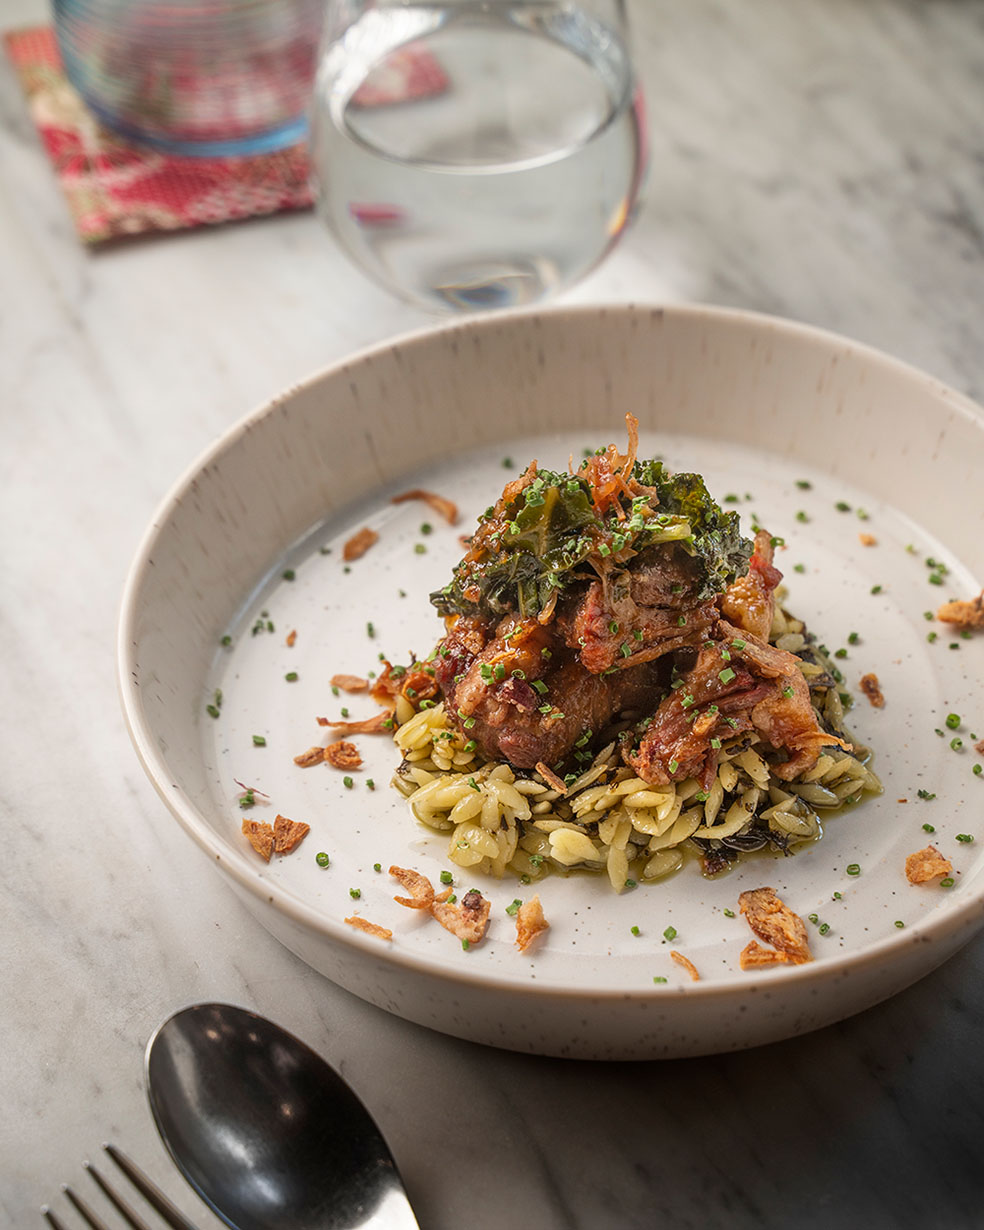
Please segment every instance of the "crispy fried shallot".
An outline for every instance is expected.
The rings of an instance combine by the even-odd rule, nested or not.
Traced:
[[[325,750],[321,745],[311,747],[304,752],[294,757],[294,763],[300,767],[312,767],[323,762],[325,758]]]
[[[868,672],[859,679],[859,686],[873,707],[882,708],[885,704],[885,699],[877,675]]]
[[[459,903],[433,901],[430,907],[430,913],[443,927],[470,945],[479,943],[484,936],[488,925],[491,903],[474,889],[466,893]]]
[[[420,500],[428,504],[437,514],[441,516],[451,525],[456,524],[458,519],[458,510],[455,504],[444,497],[423,489],[413,489],[392,497],[391,503],[397,504],[412,500]]]
[[[310,830],[310,826],[301,822],[295,822],[278,814],[273,825],[266,822],[247,819],[242,820],[242,831],[256,852],[269,862],[273,853],[284,854],[291,852],[304,838]]]
[[[692,980],[698,981],[700,977],[698,971],[692,961],[681,953],[671,949],[670,955],[671,959],[688,973]]]
[[[346,741],[338,741],[326,746],[323,750],[323,759],[333,767],[339,769],[358,769],[363,763],[361,755],[355,745]]]
[[[358,915],[354,915],[344,919],[344,923],[356,929],[384,940],[391,940],[393,936],[393,932],[389,929],[374,923]]]
[[[368,527],[363,527],[347,540],[343,547],[343,559],[347,562],[353,561],[363,556],[379,539],[378,533]]]
[[[274,841],[274,853],[285,854],[290,852],[298,846],[310,830],[310,826],[303,822],[296,822],[282,815],[278,814],[275,818],[273,829]]]
[[[289,631],[285,641],[287,647],[293,647],[296,642],[298,633],[296,629]]]
[[[751,929],[758,938],[781,952],[790,963],[798,964],[811,960],[806,928],[801,918],[786,906],[770,886],[742,892],[739,897],[739,906]]]
[[[742,970],[759,967],[786,963],[789,959],[786,953],[763,947],[755,940],[751,940],[741,952],[739,956],[739,965]]]
[[[520,906],[516,914],[517,946],[520,952],[525,952],[538,936],[549,929],[549,924],[545,918],[538,894]]]
[[[402,868],[394,865],[389,867],[389,874],[399,881],[404,888],[411,894],[410,898],[398,896],[394,898],[397,903],[406,907],[416,909],[429,909],[435,898],[433,887],[429,879],[413,869]]]
[[[547,784],[562,795],[567,794],[567,787],[564,781],[544,763],[540,761],[535,766],[536,771]]]
[[[450,903],[448,899],[451,894],[450,888],[435,897],[433,886],[427,878],[415,870],[391,866],[388,871],[411,893],[410,897],[395,896],[396,903],[412,909],[425,910],[446,929],[468,944],[477,944],[483,937],[487,928],[491,905],[476,889],[468,891],[460,902]]]
[[[242,822],[242,832],[257,853],[268,862],[273,852],[274,844],[274,835],[273,826],[265,822],[244,818]]]
[[[357,734],[361,733],[370,734],[387,733],[393,729],[393,721],[392,710],[386,710],[368,719],[357,721],[334,721],[328,718],[320,717],[316,718],[318,725],[331,728],[343,734]]]
[[[877,539],[873,534],[861,532],[863,533],[859,533],[859,540],[862,546],[869,547],[877,546]]]
[[[936,614],[936,618],[943,622],[956,625],[963,629],[971,630],[984,628],[984,591],[976,598],[969,600],[950,601],[940,606]]]
[[[330,685],[350,693],[356,693],[368,690],[368,680],[357,676],[345,674],[335,674],[330,681]]]
[[[949,876],[952,870],[952,863],[936,849],[932,844],[906,857],[905,870],[908,881],[912,884],[921,884],[937,878]]]

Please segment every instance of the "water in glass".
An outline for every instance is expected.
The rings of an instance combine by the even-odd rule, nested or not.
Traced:
[[[582,277],[606,254],[624,230],[636,201],[645,161],[642,106],[622,28],[573,3],[487,0],[483,2],[383,4],[365,9],[323,46],[315,89],[311,141],[318,206],[322,217],[351,258],[386,287],[407,298],[435,309],[475,309],[534,302]],[[352,0],[337,0],[351,12]]]

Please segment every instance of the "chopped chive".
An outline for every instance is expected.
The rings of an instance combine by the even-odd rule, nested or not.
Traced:
[[[677,938],[678,933],[675,928],[671,925],[664,930],[663,935],[666,940],[671,941]]]
[[[836,510],[842,512],[847,512],[851,511],[851,505],[844,501],[838,501],[835,505]]]
[[[631,933],[635,936],[639,936],[641,933],[640,929],[638,925],[633,925],[630,929]]]
[[[352,899],[359,899],[361,896],[361,890],[358,888],[349,888],[349,894]]]
[[[963,741],[958,737],[956,737],[951,740],[949,745],[952,750],[957,751],[961,750],[963,746]]]
[[[213,704],[210,703],[205,706],[206,711],[212,718],[217,719],[219,716],[219,709]]]
[[[940,883],[941,887],[949,888],[953,886],[955,882],[953,878],[949,876],[941,879]]]
[[[956,841],[963,843],[970,843],[974,841],[974,836],[967,834],[957,834],[956,837]]]
[[[654,976],[652,981],[656,984],[663,984],[667,983],[666,977],[662,976]]]
[[[330,865],[330,856],[325,852],[323,851],[316,854],[316,862],[320,867],[325,868]]]
[[[373,870],[378,873],[382,870],[381,864],[377,862],[373,864]]]
[[[719,672],[719,678],[722,683],[727,683],[733,680],[736,676],[736,672],[730,667],[728,667]]]
[[[365,781],[366,788],[371,791],[375,791],[375,784],[373,778],[367,778]]]
[[[296,577],[295,569],[287,568],[282,574],[283,579],[287,581],[294,581]]]
[[[514,899],[512,903],[505,908],[505,912],[510,916],[515,916],[522,905],[522,899]]]
[[[870,593],[874,595],[878,594],[882,592],[882,587],[879,583],[871,587]]]
[[[736,917],[734,911],[726,907],[723,911],[725,917],[732,918]]]
[[[414,552],[418,554],[422,554],[426,553],[427,549],[425,544],[419,542],[414,544]]]
[[[285,680],[289,682],[294,682],[298,680],[299,676],[296,671],[291,671],[285,674]]]
[[[230,634],[225,634],[220,638],[220,644],[224,647],[229,647],[232,643],[232,638]]]
[[[829,924],[825,923],[821,923],[818,929],[819,934],[824,935],[828,933],[830,929]]]
[[[959,714],[951,713],[946,716],[945,725],[952,730],[958,729],[961,724],[961,719]]]
[[[262,747],[266,746],[266,738],[263,736],[254,734],[252,737],[253,746]]]
[[[433,526],[427,522],[423,522],[420,527],[420,533],[423,535],[430,535],[433,531]]]
[[[859,864],[854,863],[847,866],[846,873],[851,876],[856,876],[860,874],[860,868]]]

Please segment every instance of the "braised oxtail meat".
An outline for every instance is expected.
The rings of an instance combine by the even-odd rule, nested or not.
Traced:
[[[700,600],[699,567],[680,545],[673,543],[646,549],[625,568],[606,572],[602,579],[591,581],[582,595],[572,597],[559,611],[556,622],[568,646],[578,651],[584,668],[596,674],[612,668],[626,669],[688,645],[697,646],[718,616],[716,595]]]
[[[838,745],[850,751],[850,745],[821,728],[795,657],[722,620],[716,625],[715,638],[701,649],[695,666],[680,676],[671,695],[661,703],[637,750],[625,752],[625,761],[647,782],[660,785],[696,776],[707,789],[717,770],[718,751],[724,739],[753,729],[786,758],[772,763],[773,774],[788,781],[813,766],[824,746]]]
[[[736,578],[727,588],[721,599],[721,614],[732,624],[764,641],[768,640],[773,618],[775,602],[775,590],[782,579],[782,573],[773,566],[774,547],[772,538],[766,530],[760,530],[755,534],[754,547],[747,573]]]
[[[637,461],[638,423],[628,414],[629,446],[624,455],[612,444],[563,473],[541,470],[534,461],[483,515],[450,582],[430,598],[449,628],[433,664],[450,722],[473,739],[484,754],[522,767],[562,762],[587,730],[596,731],[631,706],[652,714],[666,691],[669,655],[689,651],[691,658],[713,633],[722,593],[748,570],[752,545],[741,536],[736,512],[724,512],[712,499],[698,474],[670,474],[659,461]]]

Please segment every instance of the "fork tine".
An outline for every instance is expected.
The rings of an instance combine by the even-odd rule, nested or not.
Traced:
[[[190,1222],[152,1181],[138,1168],[136,1164],[111,1143],[106,1143],[102,1148],[173,1230],[196,1230],[195,1226]]]
[[[83,1166],[124,1219],[133,1230],[151,1230],[147,1223],[141,1219],[137,1213],[110,1185],[97,1169],[87,1160]]]
[[[42,1206],[40,1211],[42,1216],[53,1228],[53,1230],[67,1230],[64,1225],[55,1215],[48,1206]]]
[[[63,1189],[64,1194],[91,1228],[95,1230],[109,1230],[105,1223],[101,1221],[91,1208],[67,1184]]]

